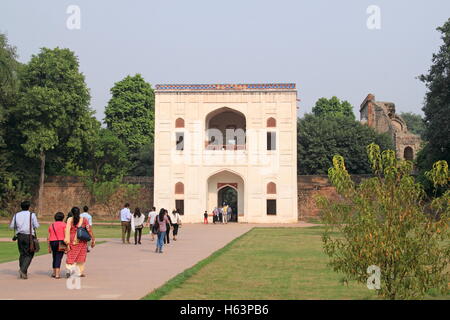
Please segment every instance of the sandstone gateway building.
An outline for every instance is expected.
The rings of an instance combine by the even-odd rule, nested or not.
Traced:
[[[205,209],[210,214],[214,208],[225,203],[233,208],[233,221],[245,222],[270,223],[277,222],[290,223],[298,221],[297,206],[297,145],[296,141],[297,97],[296,85],[291,83],[278,84],[219,84],[197,85],[157,85],[155,89],[155,150],[154,203],[157,208],[163,207],[169,210],[177,208],[183,213],[183,222],[201,222]]]

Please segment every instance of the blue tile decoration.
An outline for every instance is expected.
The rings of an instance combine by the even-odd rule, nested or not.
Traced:
[[[296,83],[267,83],[265,84],[159,84],[155,86],[156,90],[180,91],[185,90],[241,90],[264,89],[270,89],[289,90],[296,89]]]

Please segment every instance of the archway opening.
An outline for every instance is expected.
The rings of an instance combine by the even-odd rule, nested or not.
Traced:
[[[230,217],[232,221],[245,220],[245,207],[244,203],[245,195],[245,187],[243,178],[237,173],[224,169],[224,170],[214,173],[207,178],[206,193],[206,209],[209,213],[213,213],[214,209],[223,207],[224,202],[230,206],[232,210],[232,216]]]
[[[413,161],[414,157],[414,153],[412,148],[408,146],[404,150],[404,159],[409,161]]]
[[[222,208],[225,206],[229,207],[228,212],[224,212],[223,214],[229,214],[230,217],[229,222],[238,222],[238,216],[237,212],[238,204],[238,194],[237,190],[232,187],[228,186],[227,186],[220,189],[217,194],[218,201],[217,202],[217,206]]]
[[[241,150],[245,149],[246,139],[246,117],[240,112],[231,108],[223,107],[212,112],[207,115],[205,120],[206,138],[205,144],[207,149],[218,150]]]

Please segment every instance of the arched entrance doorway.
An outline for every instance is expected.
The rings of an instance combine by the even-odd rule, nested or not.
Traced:
[[[225,205],[229,206],[231,209],[231,217],[229,221],[232,222],[238,222],[238,214],[237,210],[238,206],[238,193],[236,189],[230,186],[226,186],[219,189],[219,190],[217,194],[218,198],[217,207],[221,207]]]
[[[222,207],[224,202],[231,207],[233,221],[237,221],[244,216],[244,179],[238,174],[224,168],[223,170],[211,175],[207,181],[207,209],[210,214],[216,207],[218,208]]]
[[[406,160],[413,161],[414,157],[414,153],[412,148],[408,146],[404,150],[404,159]]]

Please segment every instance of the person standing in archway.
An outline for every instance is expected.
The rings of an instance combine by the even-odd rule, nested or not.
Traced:
[[[223,215],[223,221],[226,225],[228,221],[228,214],[227,216],[229,206],[228,206],[225,202],[224,205],[222,209]]]
[[[219,211],[219,218],[218,216],[219,223],[223,223],[223,209],[222,207],[218,209]]]

